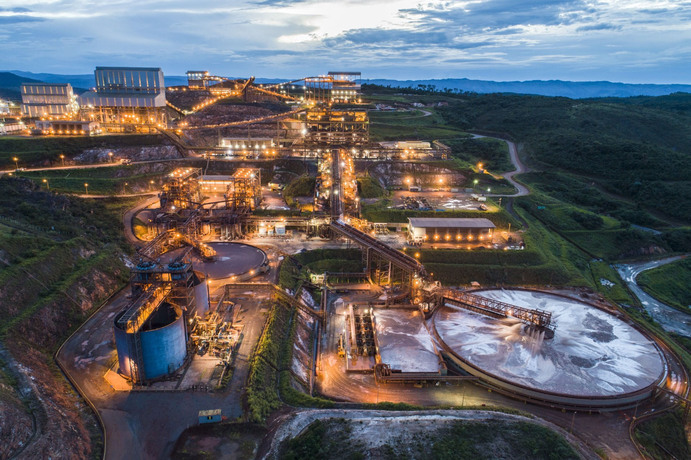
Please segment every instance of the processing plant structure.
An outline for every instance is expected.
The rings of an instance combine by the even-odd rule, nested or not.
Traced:
[[[247,162],[288,156],[316,161],[317,174],[312,213],[296,215],[256,215],[262,201],[261,169],[244,164],[229,175],[210,175],[197,168],[180,168],[169,174],[161,188],[158,208],[152,209],[148,231],[155,237],[139,250],[142,260],[132,272],[132,302],[114,320],[120,372],[138,384],[175,374],[189,356],[190,329],[209,303],[208,291],[184,254],[162,264],[161,254],[194,251],[202,261],[213,261],[221,247],[217,241],[256,236],[285,235],[286,228],[316,236],[343,240],[362,251],[362,272],[313,274],[322,287],[322,306],[307,305],[301,295],[276,288],[275,297],[297,308],[320,325],[321,335],[330,321],[340,321],[336,349],[347,373],[370,372],[378,384],[447,382],[470,380],[512,397],[540,404],[577,410],[599,411],[632,406],[654,395],[668,377],[665,355],[656,342],[637,327],[596,306],[549,293],[525,290],[462,290],[443,288],[417,258],[377,238],[374,225],[361,219],[355,163],[358,159],[404,162],[447,157],[450,149],[440,142],[406,141],[371,143],[368,111],[360,106],[359,74],[342,72],[273,85],[256,85],[252,79],[242,82],[214,78],[205,71],[189,71],[189,91],[207,91],[221,83],[244,97],[272,98],[292,104],[308,101],[305,107],[253,120],[277,126],[275,135],[250,136],[246,121],[177,126],[180,140],[198,130],[218,130],[215,147],[201,147],[207,160],[214,156]],[[495,224],[484,218],[410,218],[405,238],[414,246],[432,243],[488,242],[494,238]],[[367,302],[350,302],[335,315],[328,315],[329,286],[347,278],[380,288],[385,294]],[[247,134],[220,135],[225,128],[247,130]],[[251,276],[269,268],[265,258]],[[237,273],[226,273],[232,282],[241,281]],[[223,247],[225,251],[241,251],[239,247]]]

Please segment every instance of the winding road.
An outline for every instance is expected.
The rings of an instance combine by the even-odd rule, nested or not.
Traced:
[[[511,161],[514,166],[514,170],[506,173],[502,176],[518,191],[514,194],[486,194],[486,196],[495,197],[517,197],[529,195],[531,192],[526,186],[514,179],[514,176],[523,173],[528,172],[528,168],[522,163],[519,157],[516,145],[515,143],[506,139],[470,133],[473,135],[473,139],[480,138],[486,138],[499,140],[507,143]]]

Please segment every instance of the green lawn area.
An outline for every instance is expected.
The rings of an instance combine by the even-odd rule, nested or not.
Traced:
[[[451,139],[469,136],[464,131],[448,125],[431,109],[425,109],[433,114],[426,117],[421,111],[416,110],[409,112],[370,112],[370,136],[373,141],[398,140],[425,140],[429,141]]]

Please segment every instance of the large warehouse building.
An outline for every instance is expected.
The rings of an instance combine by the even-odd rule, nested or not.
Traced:
[[[27,117],[45,117],[68,118],[76,114],[78,110],[78,105],[72,87],[69,83],[65,84],[39,83],[24,83],[21,85],[22,105],[22,114]]]
[[[410,240],[417,243],[428,242],[469,242],[473,243],[481,241],[491,241],[496,227],[489,219],[483,218],[438,218],[409,218],[408,235]]]
[[[96,90],[85,93],[80,96],[80,104],[85,113],[85,118],[99,121],[102,127],[109,132],[152,132],[166,125],[166,103],[164,77],[161,68],[135,68],[97,67],[95,71]]]

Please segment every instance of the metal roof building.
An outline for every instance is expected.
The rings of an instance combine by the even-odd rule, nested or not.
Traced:
[[[409,222],[408,231],[410,239],[417,242],[427,241],[452,242],[459,242],[491,240],[496,225],[487,218],[434,218],[408,218]]]

